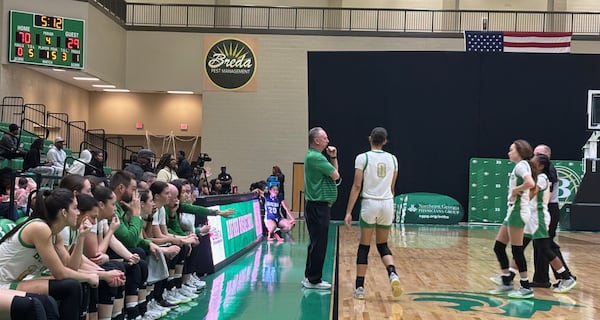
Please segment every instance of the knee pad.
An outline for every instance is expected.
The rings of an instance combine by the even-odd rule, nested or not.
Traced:
[[[504,270],[509,268],[509,261],[508,256],[506,252],[506,244],[502,243],[498,241],[495,241],[494,247],[493,249],[499,262],[500,266],[500,268]]]
[[[26,293],[27,297],[35,298],[36,300],[40,301],[43,307],[46,314],[46,320],[58,320],[59,318],[58,304],[54,298],[48,295],[31,293]]]
[[[356,263],[358,264],[367,265],[368,263],[368,255],[370,250],[370,246],[368,245],[359,244],[358,249],[357,258]]]
[[[29,297],[27,296],[23,297],[19,296],[15,296],[12,300],[10,308],[10,313],[11,319],[35,320],[38,319],[46,319],[45,312],[44,308],[41,302],[35,298]]]
[[[138,263],[140,268],[141,276],[140,290],[141,289],[146,289],[147,285],[148,271],[148,265],[146,261],[144,260],[140,260]]]
[[[90,291],[88,309],[88,313],[93,313],[97,312],[97,308],[99,297],[99,289],[97,288],[91,288]]]
[[[116,291],[114,297],[116,299],[120,299],[124,298],[125,286],[120,286],[116,288]]]
[[[383,243],[379,243],[375,246],[377,246],[377,249],[381,257],[383,257],[387,255],[389,255],[391,256],[392,254],[388,246],[387,242]]]
[[[516,264],[519,270],[519,272],[526,272],[527,270],[526,260],[525,259],[523,246],[519,246],[511,245],[511,250]]]
[[[66,296],[67,297],[75,297],[75,300],[81,301],[82,293],[82,287],[79,281],[72,279],[61,279],[63,280],[50,279],[48,285],[48,289],[49,295],[60,300],[64,300]]]
[[[99,287],[98,286],[97,299],[98,303],[104,305],[109,305],[113,304],[115,297],[117,294],[117,288],[115,287],[110,287],[106,282],[102,281],[101,280]]]

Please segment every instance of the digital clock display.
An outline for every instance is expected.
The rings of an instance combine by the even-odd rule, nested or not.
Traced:
[[[60,17],[17,11],[10,11],[10,28],[9,58],[10,62],[79,69],[83,69],[84,45],[84,20]]]

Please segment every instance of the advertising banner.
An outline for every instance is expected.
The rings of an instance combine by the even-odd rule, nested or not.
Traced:
[[[501,223],[505,217],[507,209],[508,187],[509,176],[515,164],[506,159],[478,158],[472,158],[470,162],[469,175],[469,222]],[[561,209],[561,217],[566,214],[566,209],[565,204],[570,204],[577,192],[583,174],[581,161],[569,160],[551,160],[557,170],[559,180],[558,184],[559,192],[559,206]]]
[[[228,219],[223,218],[219,216],[209,216],[208,221],[211,228],[210,232],[213,261],[215,265],[232,256],[245,248],[254,241],[262,236],[262,225],[260,221],[260,206],[257,204],[259,200],[254,200],[211,207],[211,209],[225,210],[230,208],[234,209],[237,213]]]
[[[456,224],[462,220],[464,213],[463,209],[459,202],[448,196],[439,194],[419,192],[415,193],[402,194],[394,198],[395,208],[395,223],[420,224],[441,224],[445,225]]]
[[[257,68],[257,53],[258,47],[256,38],[246,37],[230,37],[208,36],[204,36],[204,66],[203,89],[206,91],[226,91],[249,92],[256,92],[257,88],[256,74]]]

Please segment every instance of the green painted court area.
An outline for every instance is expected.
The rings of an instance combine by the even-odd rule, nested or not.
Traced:
[[[175,311],[170,312],[166,319],[190,320],[207,319],[266,319],[270,317],[277,319],[329,319],[332,302],[332,292],[304,289],[300,283],[304,277],[304,273],[309,236],[304,224],[300,223],[285,239],[283,243],[263,241],[244,255],[214,274],[208,276],[203,280],[207,282],[207,286],[197,299],[188,304],[182,305]],[[323,280],[331,282],[333,278],[336,234],[337,225],[331,224],[329,234],[329,245],[325,263]]]

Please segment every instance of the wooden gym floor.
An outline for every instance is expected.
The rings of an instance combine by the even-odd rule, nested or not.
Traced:
[[[498,264],[492,249],[498,226],[443,226],[421,225],[394,225],[390,233],[389,246],[393,253],[404,292],[399,298],[392,297],[386,271],[373,243],[369,255],[369,268],[365,282],[366,298],[363,302],[352,298],[355,279],[355,264],[359,229],[355,226],[350,228],[339,226],[339,240],[337,290],[338,319],[462,319],[600,319],[600,309],[595,305],[596,299],[600,299],[600,234],[585,232],[559,232],[558,239],[564,257],[573,273],[579,279],[576,287],[567,294],[555,294],[549,289],[535,288],[535,298],[522,300],[487,294],[495,286],[488,278],[498,273]],[[534,269],[531,245],[525,250],[529,269]]]

